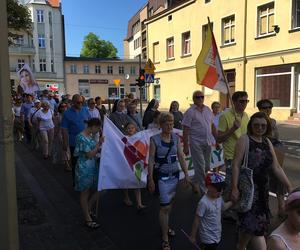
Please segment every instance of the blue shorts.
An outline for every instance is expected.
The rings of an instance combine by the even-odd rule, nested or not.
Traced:
[[[160,194],[160,206],[166,206],[170,204],[175,196],[175,193],[179,178],[177,177],[179,176],[174,176],[166,177],[160,177],[158,181],[159,190]]]

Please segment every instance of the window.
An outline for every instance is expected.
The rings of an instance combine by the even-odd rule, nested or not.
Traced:
[[[171,21],[172,19],[172,15],[169,15],[168,17],[168,21]]]
[[[154,12],[153,7],[151,7],[148,11],[148,18],[152,16],[153,16]]]
[[[187,55],[191,54],[190,50],[191,45],[190,32],[186,32],[182,34],[182,55]]]
[[[203,44],[206,38],[208,31],[208,24],[206,24],[202,26],[202,44]],[[213,24],[211,21],[211,25],[213,31]]]
[[[95,72],[96,74],[100,74],[101,72],[101,66],[99,65],[95,65]]]
[[[55,60],[51,59],[51,72],[55,73],[54,72],[54,61]]]
[[[39,48],[45,48],[45,35],[43,34],[39,34],[38,36],[38,40]]]
[[[273,27],[272,27],[274,24],[274,2],[272,2],[259,7],[258,8],[258,36],[263,36],[274,32]]]
[[[107,66],[107,74],[113,74],[113,66]]]
[[[25,60],[23,59],[18,59],[18,69],[21,69],[25,64]]]
[[[89,74],[89,65],[85,64],[83,66],[83,73],[85,74]]]
[[[160,101],[161,96],[160,95],[160,85],[159,84],[155,84],[154,86],[153,84],[154,98],[159,101]]]
[[[300,26],[300,0],[293,0],[292,3],[292,29],[297,28],[299,28]]]
[[[137,22],[133,24],[132,29],[132,33],[133,35],[137,33],[140,29],[140,21],[138,20]]]
[[[52,25],[52,12],[49,11],[48,13],[49,19],[49,24]]]
[[[44,23],[44,11],[42,10],[38,10],[36,11],[37,15],[37,22],[40,23]]]
[[[80,79],[78,80],[79,94],[87,98],[91,97],[90,96],[90,87],[89,80],[85,79]]]
[[[19,45],[20,46],[24,45],[24,39],[23,35],[19,35],[14,41],[15,45]]]
[[[141,37],[138,37],[138,38],[134,40],[134,49],[136,49],[140,47],[141,47]]]
[[[159,61],[159,42],[157,42],[153,44],[153,61],[154,63],[158,63]]]
[[[172,37],[170,38],[168,38],[166,44],[167,42],[167,49],[166,47],[167,51],[167,59],[171,59],[174,58],[174,38]]]
[[[212,0],[205,0],[205,4],[210,2]]]
[[[227,17],[222,20],[222,43],[223,45],[230,44],[235,42],[235,16],[233,15],[234,16]]]
[[[41,59],[39,60],[40,64],[40,72],[46,72],[46,59]]]
[[[71,64],[70,67],[70,73],[74,73],[72,74],[77,73],[77,65],[73,64]]]
[[[256,101],[263,99],[270,99],[273,103],[274,107],[291,107],[291,92],[292,80],[294,77],[292,67],[291,65],[279,65],[281,66],[276,66],[260,68],[256,70]]]
[[[109,99],[120,99],[125,98],[125,91],[124,84],[120,84],[120,86],[119,87],[113,86],[109,86],[108,89],[108,95]]]
[[[119,74],[124,74],[124,66],[119,66]]]
[[[34,73],[35,71],[35,61],[36,60],[32,59],[32,69]]]
[[[136,73],[136,67],[135,66],[131,66],[130,69],[130,75],[135,75]]]

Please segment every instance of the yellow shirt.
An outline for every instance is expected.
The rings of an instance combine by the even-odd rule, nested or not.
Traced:
[[[239,138],[243,135],[247,133],[247,127],[249,120],[249,119],[248,115],[244,112],[242,115],[238,114],[236,114],[237,118],[241,121],[241,126],[237,129],[235,131],[227,140],[223,142],[224,154],[225,159],[228,160],[232,160],[234,155],[234,153],[235,145],[238,139]],[[222,132],[226,132],[228,130],[232,127],[235,120],[235,116],[232,108],[227,111],[224,112],[220,117],[219,121],[218,130]]]

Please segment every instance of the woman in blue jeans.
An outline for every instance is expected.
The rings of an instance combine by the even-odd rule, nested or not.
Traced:
[[[169,228],[169,216],[172,205],[173,198],[175,197],[175,193],[179,178],[178,160],[185,175],[185,179],[186,183],[190,183],[188,172],[179,138],[173,132],[174,119],[172,114],[166,113],[162,113],[159,121],[161,129],[161,133],[151,137],[149,159],[149,191],[154,193],[155,187],[156,189],[153,178],[153,170],[154,164],[158,167],[159,175],[158,186],[160,194],[160,205],[159,218],[162,234],[162,249],[169,250],[170,246],[168,236],[175,236],[175,231]]]

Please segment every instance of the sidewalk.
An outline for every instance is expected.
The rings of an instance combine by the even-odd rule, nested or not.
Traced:
[[[278,123],[278,127],[279,131],[280,139],[284,142],[288,144],[298,144],[300,147],[300,127],[299,125],[295,125],[289,124],[282,122],[283,123]]]
[[[110,250],[117,249],[116,245],[107,237],[102,227],[92,232],[84,226],[79,201],[76,193],[72,191],[71,178],[71,174],[64,171],[62,166],[55,166],[56,176],[51,173],[54,167],[51,163],[45,162],[42,158],[35,155],[25,146],[16,144],[15,147],[16,171],[17,192],[18,214],[20,250],[41,250],[45,249],[66,250],[88,250],[97,249]],[[58,182],[55,178],[65,178],[64,185]]]

